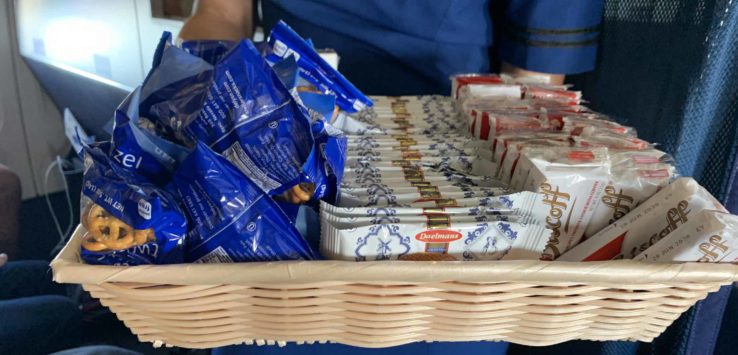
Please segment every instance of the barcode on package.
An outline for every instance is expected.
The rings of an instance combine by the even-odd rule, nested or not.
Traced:
[[[263,191],[268,192],[277,188],[280,187],[280,183],[271,178],[253,162],[243,149],[238,142],[236,142],[224,151],[223,155],[242,172],[260,187]]]
[[[234,262],[229,256],[223,247],[221,246],[218,247],[202,257],[198,259],[195,263],[232,263]]]

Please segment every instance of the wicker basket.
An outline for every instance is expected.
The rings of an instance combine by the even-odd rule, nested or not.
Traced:
[[[387,347],[418,341],[457,341],[500,340],[529,345],[549,345],[573,339],[651,341],[693,304],[721,286],[734,281],[738,267],[727,264],[647,264],[624,261],[577,263],[526,261],[489,262],[424,262],[394,261],[361,263],[333,261],[255,263],[235,264],[192,264],[130,267],[85,265],[79,261],[80,238],[83,232],[79,227],[70,242],[51,264],[56,282],[80,284],[114,312],[141,340],[163,345],[190,348],[205,348],[244,343],[267,344],[333,342],[365,347]]]

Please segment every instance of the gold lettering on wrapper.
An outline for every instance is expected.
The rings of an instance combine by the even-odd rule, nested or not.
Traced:
[[[612,218],[609,221],[610,224],[621,218],[628,213],[629,213],[634,202],[634,198],[623,193],[622,189],[618,192],[614,186],[609,185],[605,187],[604,194],[601,200],[603,204],[613,210]]]
[[[458,202],[454,199],[436,199],[435,201],[436,207],[442,208],[447,207],[458,207]]]
[[[729,247],[726,245],[721,236],[717,235],[709,236],[708,242],[701,243],[698,248],[700,252],[703,256],[697,262],[716,262],[721,260],[723,255],[729,250]]]

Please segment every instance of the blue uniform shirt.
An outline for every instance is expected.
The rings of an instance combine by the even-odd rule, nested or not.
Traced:
[[[571,74],[588,71],[594,68],[598,31],[602,10],[602,0],[511,0],[500,3],[496,0],[435,0],[431,1],[351,0],[264,0],[262,5],[263,23],[266,32],[281,18],[305,38],[311,38],[317,48],[333,48],[341,55],[340,69],[356,86],[369,94],[399,95],[404,94],[448,94],[450,90],[449,76],[453,74],[490,71],[492,45],[497,38],[500,59],[522,68],[546,73]]]

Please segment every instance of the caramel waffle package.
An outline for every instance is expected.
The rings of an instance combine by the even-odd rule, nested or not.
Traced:
[[[635,257],[633,260],[659,263],[678,262],[701,262],[734,263],[738,261],[738,216],[714,210],[702,210],[686,223]]]
[[[562,256],[557,260],[568,261],[592,261],[618,259],[630,259],[641,253],[688,221],[701,211],[707,209],[725,212],[724,207],[706,190],[691,178],[682,177],[677,179],[617,221],[605,228]]]

